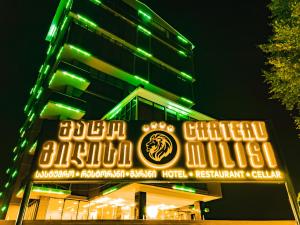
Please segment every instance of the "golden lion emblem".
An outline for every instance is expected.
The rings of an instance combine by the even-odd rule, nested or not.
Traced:
[[[146,144],[146,151],[149,152],[149,156],[154,160],[158,162],[165,157],[166,157],[172,152],[173,148],[171,140],[165,135],[160,133],[156,133],[151,136],[149,141]]]

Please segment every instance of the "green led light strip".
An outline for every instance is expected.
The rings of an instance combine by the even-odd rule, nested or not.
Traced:
[[[88,25],[94,28],[97,28],[98,27],[97,24],[91,21],[83,16],[82,16],[78,14],[77,15],[78,19]]]
[[[59,59],[61,55],[64,48],[65,47],[61,47],[56,57],[57,61]]]
[[[43,92],[43,90],[44,89],[40,88],[37,93],[36,98],[36,100],[37,98],[38,100]]]
[[[90,2],[95,3],[93,4],[100,5],[102,2],[100,0],[90,0]]]
[[[65,71],[61,71],[64,75],[73,79],[75,79],[81,82],[90,82],[85,79],[75,74]],[[53,75],[50,81],[49,82],[49,86],[51,86],[55,76]]]
[[[171,106],[183,111],[187,113],[190,113],[191,110],[179,105],[172,102],[167,103]]]
[[[102,194],[102,195],[106,195],[115,191],[119,189],[116,187],[112,187],[110,188],[109,188],[103,191]]]
[[[72,0],[68,0],[67,4],[66,5],[66,9],[69,9],[71,6]]]
[[[12,174],[11,177],[14,178],[15,178],[18,172],[17,171],[16,169]]]
[[[83,55],[88,57],[92,55],[91,54],[75,46],[71,45],[68,46],[73,50],[74,50],[79,53]]]
[[[60,108],[66,109],[67,110],[79,113],[82,113],[84,111],[68,106],[61,103],[55,103],[53,104]]]
[[[134,77],[139,80],[145,83],[149,83],[150,82],[136,75]]]
[[[51,24],[50,28],[47,35],[46,40],[50,39],[48,40],[51,41],[53,37],[54,37],[57,30],[57,26],[55,24]]]
[[[151,36],[152,33],[150,31],[139,25],[137,27],[138,30],[149,36]]]
[[[177,35],[177,39],[183,43],[186,44],[190,43],[189,42],[187,39],[179,35]]]
[[[3,186],[6,188],[8,188],[10,183],[9,182],[5,182],[7,183]]]
[[[6,211],[7,207],[8,206],[3,206],[1,209],[2,212]]]
[[[193,104],[194,104],[194,102],[184,97],[180,97],[180,99],[188,103]]]
[[[7,174],[9,174],[10,170],[10,168],[7,168],[6,173]]]
[[[138,15],[140,16],[147,21],[150,21],[152,18],[150,15],[141,10],[138,10]]]
[[[62,31],[64,28],[68,20],[68,16],[67,15],[64,19],[60,29]]]
[[[173,185],[172,188],[172,189],[177,190],[178,190],[191,193],[196,193],[196,189],[189,187],[177,185]]]
[[[71,192],[70,190],[66,190],[51,188],[43,187],[33,186],[32,191],[33,192],[45,193],[52,194],[60,194],[64,195],[66,194],[70,194]]]
[[[138,52],[146,56],[147,57],[152,57],[152,54],[149,53],[140,48],[137,48],[137,52]]]
[[[178,54],[182,56],[187,57],[187,55],[184,51],[180,50],[179,49]]]
[[[62,71],[63,74],[67,76],[82,82],[89,82],[87,80],[79,76],[66,71]]]
[[[180,74],[184,77],[189,80],[193,80],[193,77],[184,72],[181,71]]]
[[[23,141],[20,146],[21,146],[21,148],[25,147],[25,146],[27,142],[28,141],[24,140]]]
[[[33,153],[35,151],[37,144],[37,140],[31,147],[29,150],[29,153]]]

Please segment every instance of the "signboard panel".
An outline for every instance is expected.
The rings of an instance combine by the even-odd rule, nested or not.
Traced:
[[[119,182],[137,181],[144,182],[166,181],[197,182],[284,182],[284,175],[280,168],[266,128],[265,122],[261,121],[135,121],[104,121],[100,120],[86,121],[67,121],[45,124],[41,138],[36,159],[36,166],[33,176],[33,181],[71,181],[75,182],[90,181],[103,181],[111,180]]]

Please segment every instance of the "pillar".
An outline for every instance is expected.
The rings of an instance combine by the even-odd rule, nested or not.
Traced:
[[[135,195],[135,219],[146,219],[146,192],[136,192]]]

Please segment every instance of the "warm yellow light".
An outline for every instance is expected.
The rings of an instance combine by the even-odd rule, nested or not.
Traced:
[[[150,219],[154,219],[156,218],[158,214],[158,210],[157,206],[148,206],[146,210],[147,215]]]

